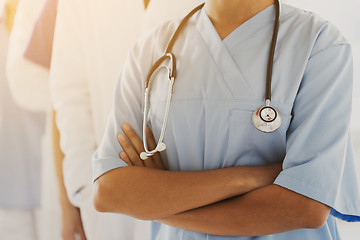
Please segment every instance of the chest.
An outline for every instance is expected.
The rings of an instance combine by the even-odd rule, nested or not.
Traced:
[[[285,155],[287,131],[291,122],[291,112],[306,64],[305,57],[299,56],[290,58],[286,53],[287,43],[279,44],[274,60],[272,88],[272,105],[280,112],[282,123],[279,129],[271,133],[262,133],[252,125],[252,113],[266,102],[264,102],[268,46],[263,40],[255,36],[245,44],[237,46],[229,47],[218,43],[210,47],[201,42],[201,37],[193,33],[191,39],[194,44],[189,44],[189,39],[183,40],[184,45],[174,45],[174,51],[177,57],[177,75],[172,96],[165,139],[168,145],[173,146],[166,150],[165,156],[171,168],[184,170],[203,169],[208,169],[240,165],[260,165],[283,160]],[[167,102],[169,81],[167,77],[167,71],[159,71],[153,76],[150,97],[150,112],[149,117],[156,136],[160,132]]]

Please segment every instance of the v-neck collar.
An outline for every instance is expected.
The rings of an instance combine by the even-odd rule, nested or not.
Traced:
[[[201,33],[206,36],[213,40],[213,39],[217,39],[225,45],[227,49],[231,49],[233,45],[244,39],[248,36],[256,32],[260,29],[269,24],[273,24],[275,20],[275,5],[271,5],[258,13],[249,19],[238,27],[228,35],[225,39],[221,40],[221,39],[211,21],[207,14],[205,9],[203,8],[200,13],[199,20],[198,28]]]
[[[196,20],[196,26],[197,30],[200,35],[217,67],[221,74],[228,89],[231,93],[233,97],[237,96],[241,96],[243,98],[250,99],[254,97],[254,93],[249,83],[244,76],[239,67],[234,60],[231,54],[218,34],[211,21],[207,15],[204,8],[198,13],[200,14],[194,16]]]
[[[226,45],[227,49],[231,49],[235,44],[241,41],[250,35],[258,31],[262,28],[270,24],[274,24],[275,22],[275,16],[276,12],[275,5],[271,5],[258,13],[239,26],[224,39],[223,38],[223,43]]]

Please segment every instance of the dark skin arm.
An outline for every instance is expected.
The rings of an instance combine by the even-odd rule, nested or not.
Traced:
[[[268,184],[242,195],[241,194],[198,207],[161,218],[155,220],[173,226],[197,232],[219,235],[230,236],[257,236],[283,232],[303,228],[319,228],[324,224],[330,212],[330,208],[323,204],[299,194],[289,190],[273,184],[270,180]],[[131,130],[123,130],[128,138],[122,138],[120,134],[119,140],[125,152],[120,153],[121,158],[130,165],[141,167],[147,167],[156,163],[142,163],[137,157],[142,148],[142,143],[139,137]],[[151,149],[155,146],[155,142],[153,138],[148,140]],[[164,198],[168,197],[168,192],[164,191]],[[157,156],[157,163],[160,156]]]
[[[233,236],[259,236],[284,232],[302,228],[309,228],[313,229],[322,227],[330,212],[330,208],[323,204],[291,191],[276,185],[269,185],[269,186],[258,189],[238,197],[230,199],[175,215],[167,218],[156,220],[158,221],[173,226],[192,231],[216,235]]]
[[[186,211],[197,208],[217,202],[251,191],[257,188],[271,184],[279,173],[281,168],[281,164],[259,167],[236,167],[204,171],[165,171],[159,154],[156,154],[145,161],[140,160],[138,152],[144,151],[141,139],[137,136],[134,130],[128,124],[123,127],[126,136],[132,140],[133,145],[131,145],[123,134],[119,135],[119,140],[126,152],[120,153],[121,158],[130,166],[116,169],[106,173],[96,180],[95,185],[95,206],[99,211],[120,213],[129,215],[137,218],[149,220],[164,218]],[[149,148],[154,147],[151,141],[149,141]],[[150,130],[148,136],[152,135]]]

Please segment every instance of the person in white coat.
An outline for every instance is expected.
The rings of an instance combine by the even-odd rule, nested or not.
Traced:
[[[45,114],[37,111],[28,111],[20,107],[16,102],[10,92],[5,66],[6,66],[9,35],[12,28],[13,17],[16,9],[17,1],[1,1],[0,4],[0,151],[1,155],[0,162],[0,189],[1,193],[0,202],[0,239],[23,240],[38,240],[39,228],[39,217],[41,180],[40,176],[41,168],[41,139],[44,130]]]
[[[43,114],[50,113],[49,73],[48,69],[24,57],[24,54],[31,36],[33,28],[46,0],[31,0],[33,1],[20,0],[18,9],[12,33],[10,37],[9,48],[7,59],[7,74],[11,92],[12,95],[17,104],[24,108],[29,110],[42,112]],[[42,137],[41,171],[40,175],[42,180],[41,183],[41,203],[39,213],[39,224],[38,239],[52,239],[56,240],[61,238],[60,227],[60,211],[57,190],[56,180],[54,176],[54,172],[53,155],[50,143],[51,139],[50,114],[47,114],[46,120],[43,124],[45,127],[45,131]]]
[[[55,177],[54,160],[61,159],[62,155],[57,151],[58,147],[54,144],[55,149],[51,149],[51,141],[52,137],[51,126],[51,116],[49,82],[49,68],[51,59],[52,39],[55,22],[57,0],[21,0],[19,6],[10,40],[7,69],[7,73],[12,95],[18,104],[24,108],[36,111],[40,111],[47,115],[46,128],[42,143],[42,147],[41,200],[38,238],[41,240],[46,240],[50,239],[54,240],[61,239],[61,230],[60,201],[63,212],[68,213],[77,211],[68,202],[61,186],[58,188]]]
[[[26,108],[42,111],[47,113],[47,130],[44,137],[43,146],[42,197],[42,201],[40,215],[40,224],[39,239],[74,239],[78,234],[82,239],[86,239],[83,230],[79,209],[75,207],[69,202],[63,182],[62,166],[63,154],[59,146],[59,136],[54,118],[55,112],[51,111],[50,106],[49,79],[49,70],[51,61],[53,37],[57,11],[57,0],[47,0],[27,1],[23,0],[20,5],[14,32],[11,37],[8,71],[10,85],[12,86],[12,93],[19,104]],[[58,180],[58,188],[56,185],[54,175],[55,169]],[[62,218],[60,218],[60,205]],[[53,143],[51,149],[51,140]]]
[[[13,96],[17,103],[29,110],[42,111],[46,112],[50,105],[50,96],[48,80],[48,71],[47,69],[24,58],[24,53],[31,35],[34,26],[38,16],[40,13],[45,0],[20,0],[15,18],[14,24],[9,43],[9,51],[7,59],[7,65],[6,69],[10,87]]]
[[[55,31],[50,77],[53,105],[57,115],[57,123],[59,128],[61,149],[64,153],[63,168],[65,186],[71,203],[80,208],[81,217],[87,239],[145,240],[150,238],[150,223],[117,214],[106,214],[95,212],[92,201],[92,156],[102,137],[107,116],[110,110],[113,89],[128,49],[140,34],[144,12],[144,2],[140,0],[97,0],[93,1],[79,0],[60,0],[58,4],[58,12]]]

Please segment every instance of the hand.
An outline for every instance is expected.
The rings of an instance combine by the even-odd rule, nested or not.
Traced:
[[[139,155],[140,153],[144,151],[143,142],[133,129],[130,124],[126,123],[122,125],[122,129],[124,133],[118,134],[118,140],[124,151],[120,153],[120,158],[124,161],[130,166],[142,166],[152,168],[160,169],[164,170],[165,168],[160,153],[156,152],[153,156],[149,157],[145,160],[142,160]],[[156,145],[156,142],[152,133],[151,129],[147,126],[147,142],[150,149],[155,149]]]
[[[76,239],[86,240],[86,236],[84,231],[82,222],[79,208],[78,208],[74,206],[68,201],[64,201],[61,203],[62,211],[62,239],[65,240],[78,240]]]

